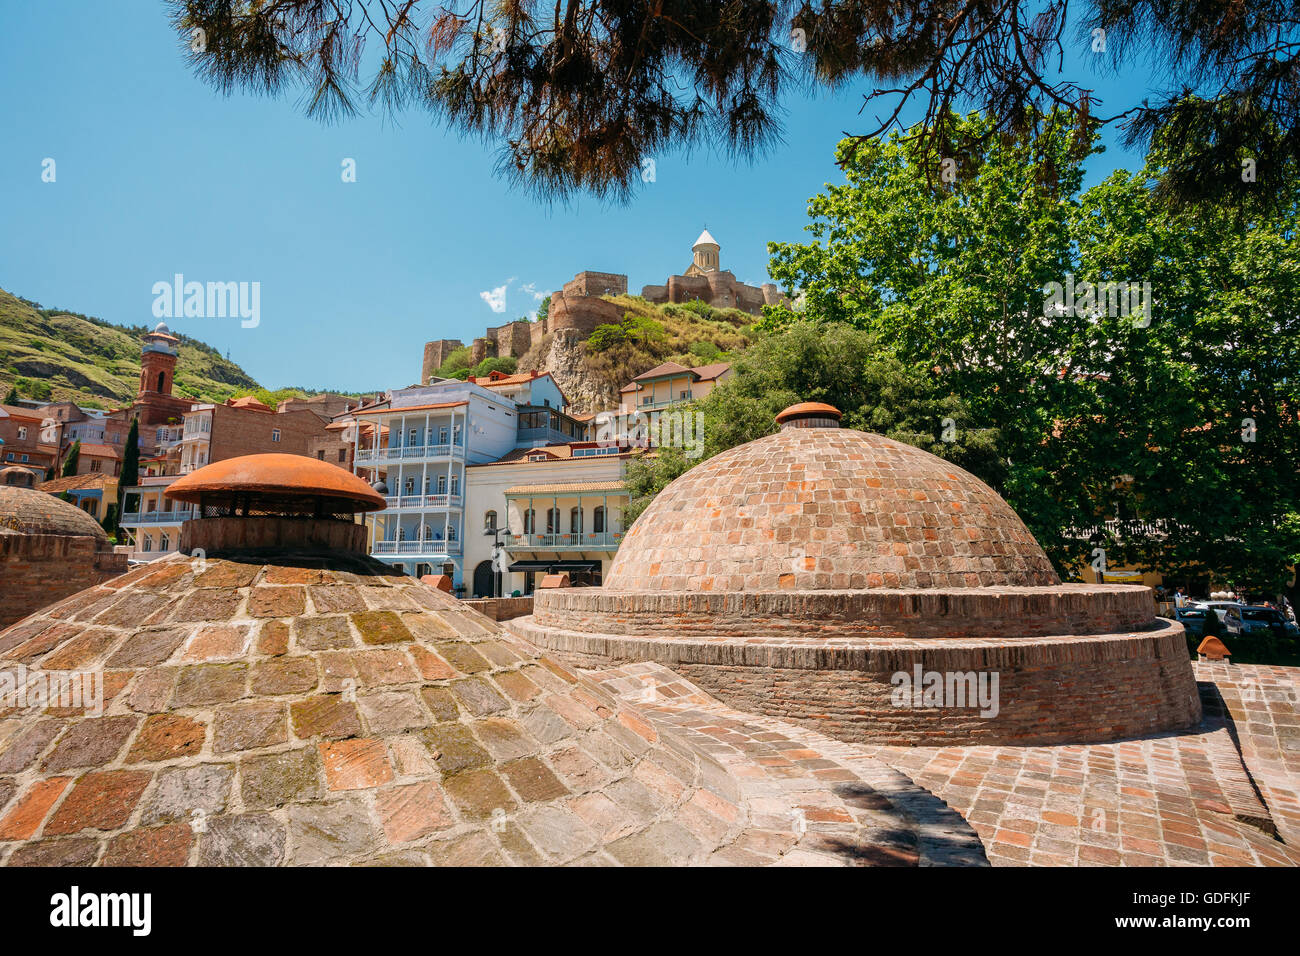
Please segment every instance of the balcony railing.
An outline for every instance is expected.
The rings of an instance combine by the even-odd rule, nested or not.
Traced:
[[[430,494],[428,495],[415,495],[389,496],[385,498],[388,509],[432,509],[461,508],[463,499],[460,494]]]
[[[123,513],[119,523],[125,526],[147,524],[171,524],[182,523],[194,518],[196,513],[191,509],[170,511],[157,511],[141,513],[137,511]]]
[[[421,555],[446,554],[461,554],[462,542],[458,540],[450,540],[428,539],[426,540],[404,540],[394,541],[382,540],[374,542],[372,553],[377,554],[398,554]]]
[[[420,459],[435,459],[453,457],[463,457],[463,444],[440,443],[371,448],[364,448],[356,450],[355,461],[362,462]]]
[[[617,550],[624,532],[509,535],[505,541],[507,548],[518,550]]]

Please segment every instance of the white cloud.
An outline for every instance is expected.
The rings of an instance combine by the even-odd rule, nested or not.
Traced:
[[[511,280],[507,280],[507,283],[497,287],[489,291],[480,291],[480,296],[493,312],[498,313],[504,313],[506,309],[506,296],[508,285]]]
[[[552,292],[548,291],[537,291],[535,283],[530,282],[520,286],[520,291],[524,293],[532,296],[534,300],[539,302],[545,299]]]

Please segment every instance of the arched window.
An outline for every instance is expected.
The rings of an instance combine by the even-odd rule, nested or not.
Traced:
[[[547,534],[558,534],[560,531],[560,512],[558,508],[547,509]]]
[[[576,535],[582,533],[582,509],[579,507],[573,507],[570,511],[570,532]]]
[[[485,513],[484,524],[485,530],[495,530],[497,526],[497,512],[494,510],[490,510]]]
[[[146,535],[143,540],[143,545],[142,550],[145,552],[151,552],[153,543],[151,537]]]
[[[164,371],[160,371],[158,375],[157,390],[159,392],[164,392],[165,373]]]
[[[606,530],[606,514],[604,506],[598,506],[594,509],[593,518],[593,532],[598,533],[604,533]]]
[[[169,550],[170,546],[170,541],[168,533],[161,533],[160,539],[159,550],[165,552]]]

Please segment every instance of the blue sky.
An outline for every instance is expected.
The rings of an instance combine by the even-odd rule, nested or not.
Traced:
[[[488,327],[537,309],[536,292],[556,289],[581,269],[627,273],[633,292],[687,267],[691,244],[705,224],[722,246],[722,266],[756,284],[766,279],[765,242],[801,240],[807,199],[841,177],[831,160],[842,133],[870,125],[858,112],[866,85],[786,102],[785,144],[749,164],[702,153],[656,157],[656,180],[625,206],[584,200],[548,208],[494,176],[495,149],[448,132],[423,113],[406,113],[395,122],[368,115],[328,126],[304,117],[293,100],[217,94],[189,71],[161,4],[150,0],[54,0],[9,5],[0,37],[0,86],[5,144],[0,151],[0,287],[29,299],[127,324],[153,324],[153,285],[181,272],[187,280],[260,282],[261,322],[253,329],[232,318],[176,319],[169,324],[224,351],[264,385],[354,390],[399,387],[418,380],[423,342],[435,338],[472,339]],[[1130,106],[1146,78],[1130,74],[1094,82],[1108,114]],[[1135,169],[1141,158],[1118,149],[1108,134],[1109,150],[1090,164],[1090,182],[1119,166]],[[505,312],[495,313],[481,295],[505,285]],[[356,183],[342,182],[342,162],[355,159]],[[44,159],[56,161],[56,182],[41,181]]]

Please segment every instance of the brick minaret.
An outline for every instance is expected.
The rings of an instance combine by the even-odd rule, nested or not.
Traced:
[[[175,368],[178,356],[175,346],[180,340],[171,335],[166,324],[160,322],[152,332],[144,336],[141,365],[141,375],[138,395],[138,399],[144,399],[147,394],[154,393],[166,396],[171,396]]]
[[[191,401],[172,394],[175,370],[178,359],[177,347],[179,339],[171,334],[166,324],[160,322],[153,331],[144,336],[141,363],[141,372],[137,398],[134,404],[134,412],[143,426],[160,424],[170,421],[179,421],[192,405]]]

